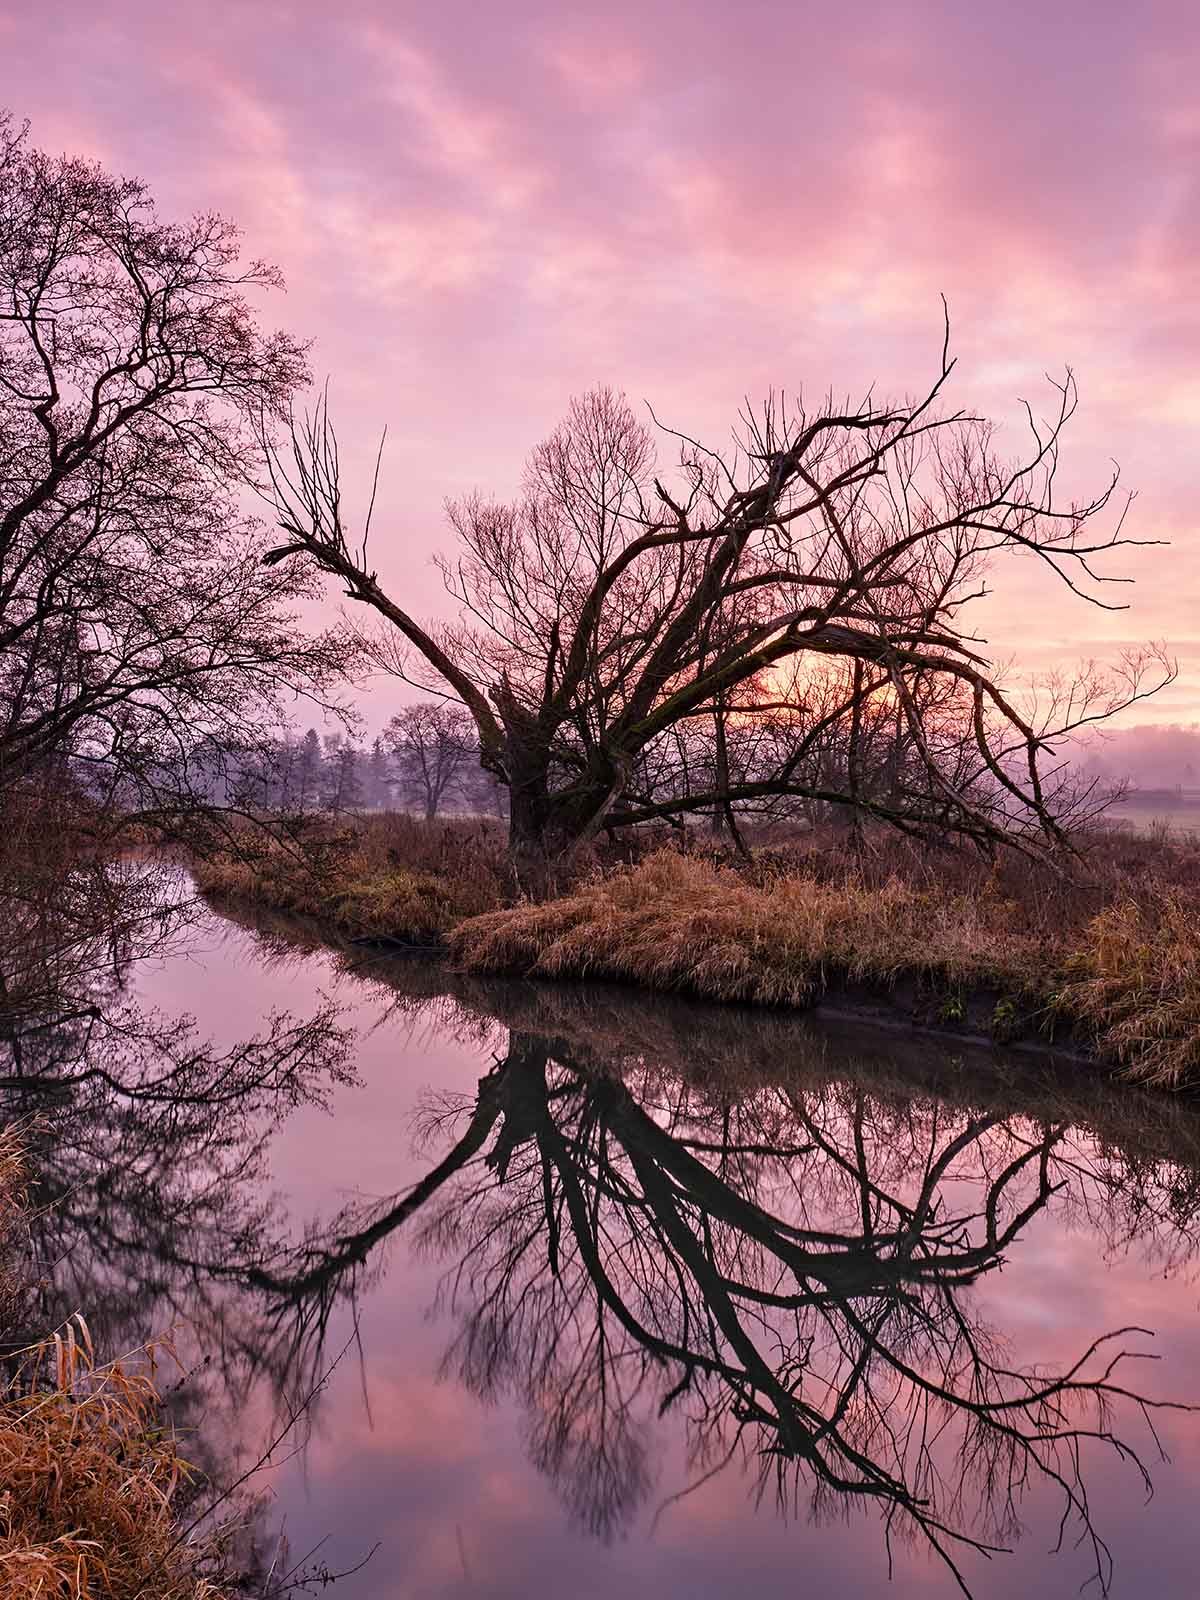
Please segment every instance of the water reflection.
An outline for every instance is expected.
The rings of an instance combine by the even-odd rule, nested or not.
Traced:
[[[1138,1488],[1157,1453],[1149,1412],[1163,1400],[1129,1359],[1147,1351],[1147,1332],[1094,1326],[1064,1358],[1058,1339],[1012,1341],[1003,1294],[980,1295],[1040,1220],[1181,1269],[1194,1259],[1200,1222],[1196,1121],[1186,1109],[983,1054],[975,1063],[928,1045],[831,1034],[796,1019],[713,1011],[599,991],[474,984],[437,969],[403,965],[361,975],[391,1006],[394,1049],[455,1032],[492,1060],[472,1095],[428,1097],[421,1112],[423,1163],[414,1182],[398,1155],[396,1192],[351,1204],[302,1233],[257,1182],[265,1141],[288,1097],[213,1093],[182,1077],[177,1103],[92,1079],[51,1181],[60,1197],[45,1254],[67,1254],[70,1298],[142,1327],[156,1304],[188,1315],[209,1355],[209,1415],[232,1433],[250,1395],[265,1389],[285,1402],[311,1390],[343,1336],[347,1309],[370,1306],[402,1240],[437,1269],[436,1302],[448,1326],[443,1369],[486,1404],[519,1404],[528,1454],[585,1533],[610,1539],[664,1500],[658,1473],[664,1436],[685,1441],[690,1487],[748,1469],[756,1498],[785,1513],[825,1520],[862,1508],[878,1514],[888,1546],[908,1537],[930,1545],[966,1586],[979,1551],[1013,1546],[1024,1502],[1054,1496],[1066,1538],[1084,1540],[1102,1586],[1112,1569],[1087,1486],[1118,1466]],[[227,1079],[253,1091],[255,1071]]]
[[[651,1420],[675,1411],[686,1428],[691,1467],[699,1479],[741,1455],[755,1462],[757,1492],[785,1512],[829,1516],[857,1503],[879,1508],[889,1537],[919,1534],[957,1574],[961,1549],[1000,1550],[1016,1536],[1022,1495],[1049,1484],[1060,1496],[1064,1530],[1088,1541],[1102,1586],[1110,1576],[1109,1554],[1090,1516],[1085,1478],[1090,1447],[1108,1448],[1150,1483],[1137,1446],[1118,1430],[1143,1403],[1125,1372],[1142,1330],[1103,1331],[1061,1371],[1015,1356],[973,1308],[970,1287],[999,1267],[1029,1221],[1051,1202],[1117,1209],[1130,1201],[1112,1175],[1082,1168],[1061,1123],[1034,1130],[994,1113],[955,1115],[936,1105],[892,1104],[844,1083],[809,1092],[783,1081],[725,1101],[644,1068],[635,1082],[547,1036],[514,1031],[502,1060],[481,1080],[475,1102],[432,1119],[447,1150],[413,1189],[341,1219],[326,1237],[308,1241],[287,1266],[248,1275],[271,1299],[273,1317],[295,1312],[293,1360],[326,1325],[334,1297],[354,1292],[387,1238],[403,1227],[418,1228],[422,1247],[450,1264],[442,1292],[459,1325],[446,1361],[481,1398],[517,1393],[527,1410],[529,1452],[588,1531],[606,1538],[624,1527],[652,1486],[647,1444]]]

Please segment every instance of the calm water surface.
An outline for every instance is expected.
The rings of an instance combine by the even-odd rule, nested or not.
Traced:
[[[978,1596],[1071,1594],[1098,1571],[1116,1596],[1193,1596],[1200,1585],[1200,1416],[1137,1402],[1200,1402],[1200,1128],[1192,1112],[932,1041],[579,988],[476,984],[403,961],[346,971],[324,951],[284,953],[252,931],[210,916],[182,955],[136,974],[139,996],[171,1016],[190,1013],[225,1046],[261,1030],[272,1009],[303,1016],[327,996],[345,1008],[357,1081],[334,1084],[325,1106],[283,1106],[250,1132],[219,1106],[197,1139],[194,1107],[113,1106],[64,1148],[61,1294],[89,1308],[110,1343],[186,1320],[180,1345],[200,1362],[176,1398],[196,1456],[227,1482],[336,1360],[300,1429],[278,1452],[257,1529],[340,1570],[376,1554],[334,1591],[347,1600],[386,1597],[944,1595],[965,1584]]]

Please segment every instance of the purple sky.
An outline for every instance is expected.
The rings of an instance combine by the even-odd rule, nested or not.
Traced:
[[[250,250],[279,262],[291,287],[271,315],[314,341],[314,368],[328,374],[351,488],[361,487],[382,423],[390,428],[374,558],[382,576],[422,614],[444,605],[428,555],[448,544],[442,501],[474,486],[510,493],[526,451],[555,421],[570,393],[609,381],[675,424],[721,444],[743,398],[780,385],[810,393],[914,390],[929,381],[940,349],[940,292],[949,297],[960,364],[956,399],[994,415],[1019,446],[1018,395],[1040,401],[1044,372],[1074,365],[1083,397],[1064,466],[1068,483],[1094,487],[1114,456],[1138,495],[1128,532],[1172,547],[1129,553],[1108,569],[1136,576],[1130,612],[1102,614],[1010,561],[979,621],[995,652],[1040,668],[1115,654],[1122,642],[1164,638],[1180,660],[1180,681],[1130,720],[1188,724],[1200,719],[1200,538],[1195,507],[1200,416],[1200,12],[1192,1],[819,6],[754,0],[560,5],[532,0],[396,5],[362,3],[24,4],[0,8],[0,101],[31,121],[39,145],[87,154],[148,179],[166,211],[218,209],[242,223]]]

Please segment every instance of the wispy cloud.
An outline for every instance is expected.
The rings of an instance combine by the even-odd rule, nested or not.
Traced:
[[[918,388],[936,355],[940,293],[950,297],[965,401],[1002,418],[1016,446],[1019,394],[1036,400],[1043,371],[1074,365],[1084,399],[1063,474],[1086,487],[1117,457],[1139,495],[1129,531],[1173,546],[1129,554],[1133,609],[1113,624],[1016,568],[982,619],[995,648],[1043,665],[1112,637],[1166,637],[1183,659],[1166,717],[1200,712],[1195,583],[1200,565],[1194,440],[1200,423],[1200,300],[1193,288],[1200,243],[1200,20],[1191,4],[968,7],[866,3],[853,16],[766,2],[560,7],[538,0],[485,8],[459,0],[400,11],[373,0],[348,0],[333,12],[308,0],[182,9],[133,0],[100,16],[79,0],[4,19],[5,100],[34,119],[38,138],[144,174],[171,209],[219,207],[243,222],[250,247],[284,266],[291,293],[278,315],[316,340],[317,367],[332,372],[349,461],[365,458],[385,419],[395,440],[379,510],[381,571],[430,611],[443,602],[425,558],[443,542],[442,499],[478,483],[505,492],[570,393],[603,378],[691,427],[720,435],[743,397],[774,385],[853,392]]]

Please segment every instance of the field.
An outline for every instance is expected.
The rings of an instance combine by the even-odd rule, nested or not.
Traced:
[[[1148,790],[1131,790],[1125,799],[1114,806],[1109,814],[1112,824],[1143,834],[1158,830],[1176,834],[1200,833],[1200,789]]]

